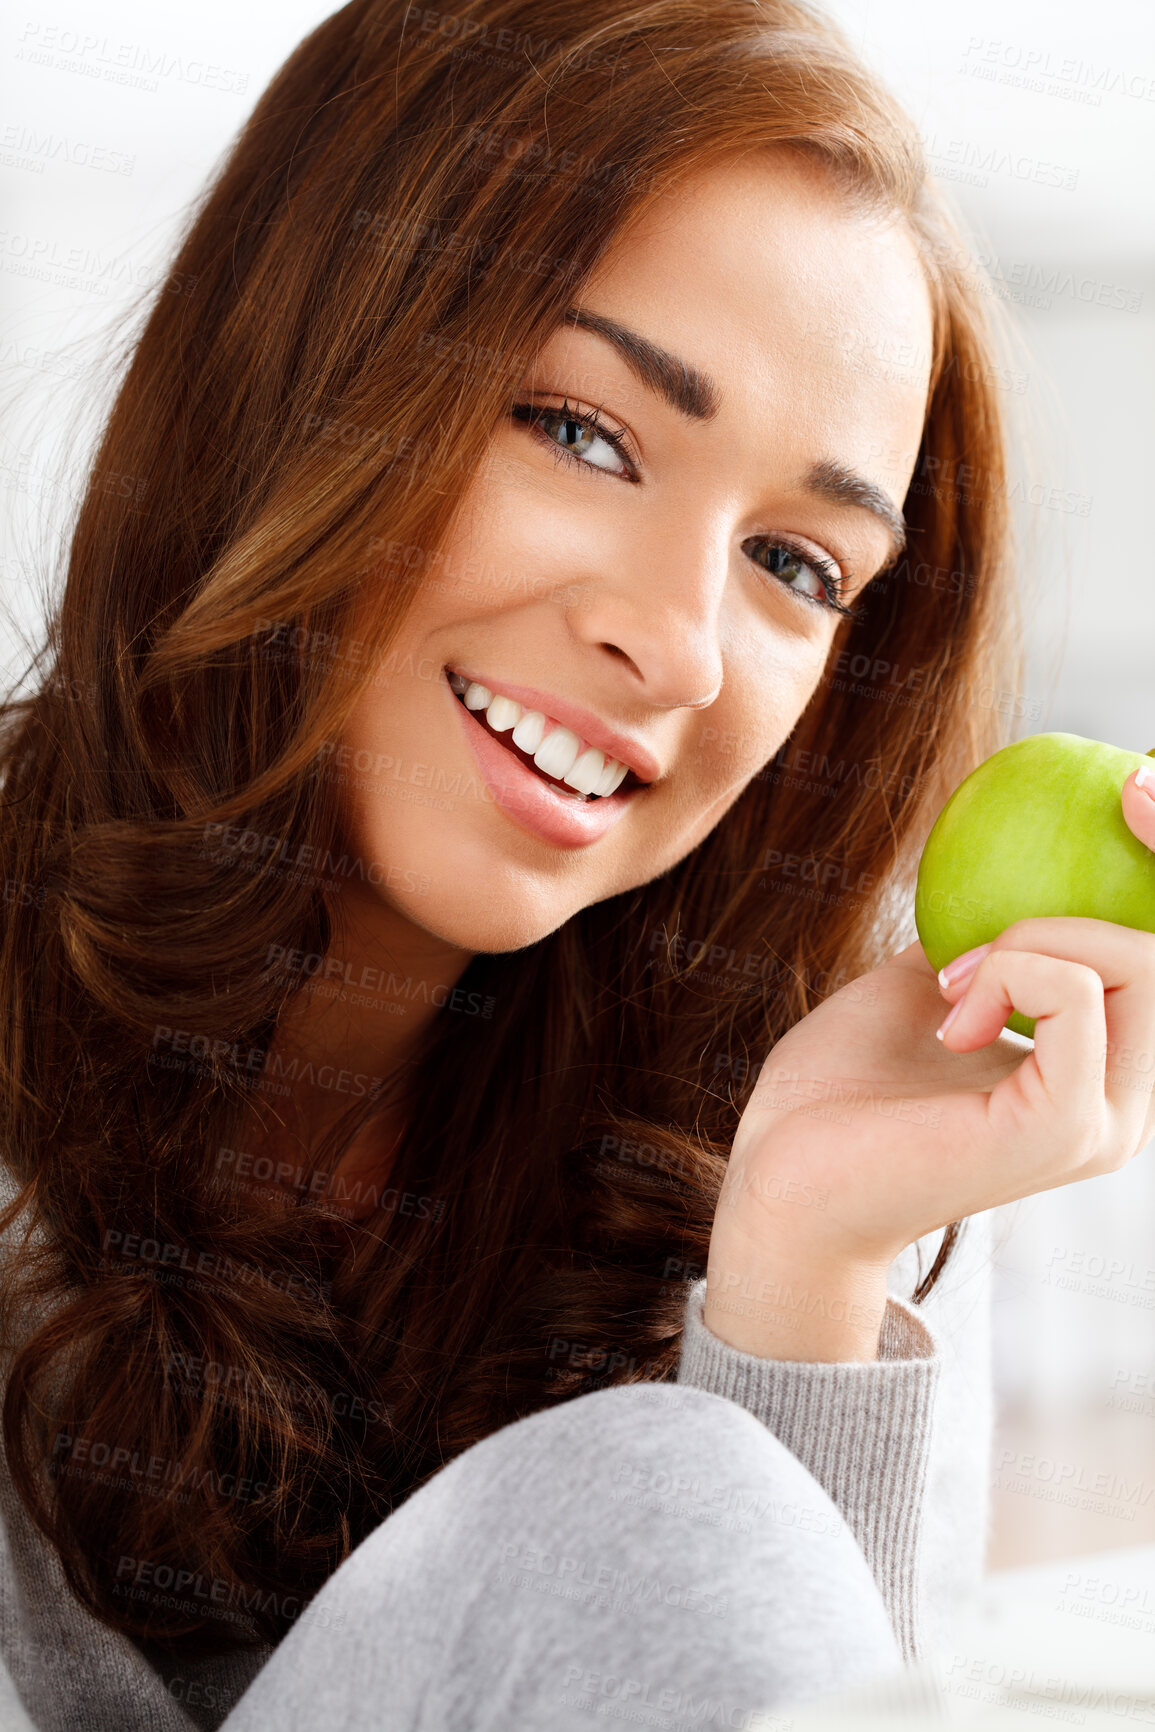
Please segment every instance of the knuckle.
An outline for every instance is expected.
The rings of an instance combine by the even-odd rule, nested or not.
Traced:
[[[1102,978],[1096,969],[1084,963],[1063,961],[1059,964],[1072,991],[1076,991],[1088,1001],[1098,1002],[1102,1000],[1104,988]]]
[[[1134,929],[1129,943],[1133,946],[1137,964],[1143,973],[1155,979],[1155,933]]]

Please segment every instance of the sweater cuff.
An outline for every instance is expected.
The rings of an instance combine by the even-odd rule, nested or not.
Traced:
[[[890,1295],[884,1316],[876,1362],[807,1363],[764,1359],[734,1348],[709,1331],[703,1320],[706,1279],[692,1283],[687,1300],[677,1381],[727,1397],[759,1418],[814,1477],[835,1503],[859,1544],[882,1593],[904,1657],[910,1662],[920,1654],[918,1588],[919,1548],[935,1394],[941,1367],[937,1339],[918,1309]]]

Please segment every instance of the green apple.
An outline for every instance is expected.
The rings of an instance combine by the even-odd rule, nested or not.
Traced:
[[[937,970],[963,952],[991,941],[1018,918],[1083,915],[1155,933],[1155,855],[1128,829],[1122,814],[1119,793],[1128,776],[1154,752],[1133,752],[1068,733],[1052,732],[1029,736],[992,754],[959,785],[942,809],[923,849],[918,874],[914,913],[918,935],[931,965]],[[1005,1026],[1025,1036],[1033,1036],[1035,1021],[1015,1011]]]

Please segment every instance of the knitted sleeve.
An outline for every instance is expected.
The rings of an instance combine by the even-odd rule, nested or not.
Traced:
[[[905,1658],[914,1659],[920,1650],[920,1540],[931,1448],[932,1422],[941,1367],[937,1338],[916,1307],[891,1296],[885,1311],[878,1359],[873,1362],[804,1363],[766,1359],[735,1349],[708,1330],[703,1319],[705,1278],[691,1285],[677,1380],[727,1397],[756,1415],[807,1469],[835,1502],[863,1551],[881,1590]]]

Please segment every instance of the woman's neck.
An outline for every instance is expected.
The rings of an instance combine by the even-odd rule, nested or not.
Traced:
[[[417,927],[371,895],[360,898],[351,890],[342,905],[340,928],[321,966],[290,951],[284,960],[286,970],[300,979],[301,985],[282,1011],[267,1064],[273,1077],[287,1082],[289,1092],[268,1101],[238,1137],[238,1160],[247,1174],[261,1173],[270,1199],[309,1184],[308,1168],[315,1149],[357,1098],[381,1092],[387,1099],[344,1150],[324,1193],[317,1178],[312,1195],[352,1214],[369,1213],[387,1180],[413,1112],[412,1090],[405,1077],[411,1059],[473,955]]]

